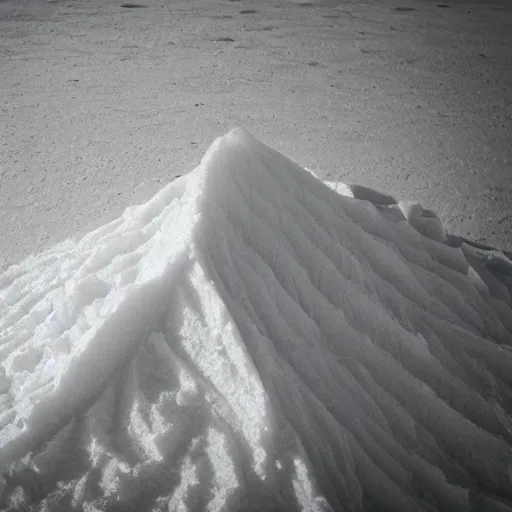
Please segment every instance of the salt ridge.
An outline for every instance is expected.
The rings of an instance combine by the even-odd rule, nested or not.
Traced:
[[[239,128],[214,142],[195,171],[167,185],[144,205],[128,208],[120,218],[75,241],[69,240],[9,268],[0,278],[0,472],[0,509],[13,511],[32,505],[35,510],[269,510],[411,510],[512,510],[512,426],[510,405],[512,378],[512,264],[502,252],[482,249],[447,234],[435,213],[359,186],[323,182]]]

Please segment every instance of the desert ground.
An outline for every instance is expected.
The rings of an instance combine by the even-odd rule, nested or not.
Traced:
[[[503,249],[512,249],[512,5],[509,1],[349,0],[172,0],[141,0],[139,5],[118,0],[0,0],[0,270],[67,237],[78,237],[116,217],[128,206],[144,202],[171,180],[194,169],[213,140],[238,125],[325,180],[362,184],[403,199],[417,200],[440,215],[449,232]]]

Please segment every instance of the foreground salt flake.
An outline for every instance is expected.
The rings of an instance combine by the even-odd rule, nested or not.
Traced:
[[[398,203],[389,196],[355,185],[326,184],[239,128],[214,142],[196,170],[168,185],[145,204],[127,209],[123,216],[76,241],[67,241],[8,269],[0,278],[0,510],[198,511],[203,510],[357,511],[512,510],[512,423],[509,397],[512,391],[512,310],[506,290],[494,283],[509,267],[499,254],[479,274],[482,256],[466,247],[451,246],[438,217],[415,203]]]

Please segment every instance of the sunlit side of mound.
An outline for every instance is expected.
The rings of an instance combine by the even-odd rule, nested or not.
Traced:
[[[511,486],[512,312],[507,287],[486,266],[478,273],[461,247],[451,247],[438,218],[418,205],[394,202],[364,187],[345,186],[344,197],[280,154],[263,145],[238,128],[214,143],[196,170],[164,188],[146,204],[126,210],[122,217],[75,242],[71,241],[21,263],[0,276],[0,469],[6,473],[0,487],[0,504],[13,509],[33,503],[41,510],[222,510],[473,510],[482,500],[495,511],[507,506],[502,497]]]

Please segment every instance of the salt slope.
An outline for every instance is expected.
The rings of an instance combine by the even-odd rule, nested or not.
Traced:
[[[196,170],[168,185],[144,205],[128,208],[121,217],[76,241],[68,240],[7,270],[0,279],[0,509],[64,511],[332,510],[337,511],[512,510],[507,491],[512,488],[512,316],[509,260],[497,251],[483,251],[446,235],[437,216],[414,203],[401,203],[363,187],[324,183],[283,156],[260,143],[240,128],[215,141]]]

